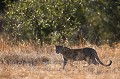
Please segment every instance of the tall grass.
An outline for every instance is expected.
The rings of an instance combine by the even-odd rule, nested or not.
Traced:
[[[120,77],[120,44],[115,45],[115,46],[116,47],[112,48],[107,45],[103,45],[99,47],[98,47],[94,45],[75,46],[70,47],[72,48],[76,48],[89,47],[93,48],[97,51],[100,58],[102,62],[107,63],[105,64],[109,63],[109,59],[111,59],[113,62],[111,66],[110,67],[106,67],[99,65],[100,66],[91,65],[88,67],[83,67],[85,63],[84,61],[76,61],[73,63],[74,65],[73,67],[68,63],[65,70],[62,69],[63,60],[62,55],[58,54],[55,53],[55,49],[54,45],[45,45],[42,47],[36,44],[31,42],[27,43],[23,42],[22,43],[18,43],[18,45],[12,45],[8,44],[9,42],[9,41],[2,38],[0,40],[0,79],[111,79],[119,79]]]

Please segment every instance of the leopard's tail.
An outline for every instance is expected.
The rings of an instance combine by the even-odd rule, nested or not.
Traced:
[[[111,59],[109,63],[110,64],[105,64],[102,62],[101,61],[96,53],[96,57],[95,57],[100,64],[104,66],[110,66],[112,63]]]

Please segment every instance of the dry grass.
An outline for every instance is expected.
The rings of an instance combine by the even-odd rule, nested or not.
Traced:
[[[5,40],[4,42],[2,38],[0,41],[0,79],[111,79],[120,79],[120,44],[117,45],[113,48],[108,47],[110,46],[105,45],[98,47],[93,45],[89,46],[97,50],[100,58],[104,63],[108,63],[108,59],[111,59],[113,62],[111,66],[109,67],[104,67],[100,65],[98,66],[91,65],[88,67],[83,68],[84,63],[85,63],[84,61],[78,62],[74,62],[74,67],[71,67],[68,63],[65,70],[62,69],[63,60],[61,55],[56,54],[55,51],[54,47],[53,45],[49,46],[46,45],[43,47],[42,48],[36,45],[31,43],[25,44],[26,43],[21,43],[17,46],[9,46]],[[86,46],[73,46],[72,48],[75,48],[86,47]],[[88,46],[87,44],[87,48]]]

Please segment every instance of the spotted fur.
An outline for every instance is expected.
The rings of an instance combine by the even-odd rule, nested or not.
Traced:
[[[91,64],[97,65],[100,64],[104,66],[109,66],[113,63],[112,62],[110,59],[110,63],[106,65],[107,64],[102,63],[99,58],[96,51],[92,48],[87,48],[75,49],[71,49],[67,47],[60,46],[56,46],[56,53],[58,53],[59,55],[59,53],[63,55],[64,62],[63,67],[64,70],[66,63],[67,65],[68,60],[77,61],[83,61],[83,60],[87,62],[89,66]]]

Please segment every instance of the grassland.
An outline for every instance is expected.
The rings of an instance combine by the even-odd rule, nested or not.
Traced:
[[[65,70],[62,69],[63,59],[62,60],[62,55],[59,54],[59,55],[55,53],[55,50],[54,45],[44,45],[42,48],[38,45],[31,43],[20,43],[16,46],[11,46],[7,44],[7,42],[2,39],[0,41],[0,79],[120,79],[120,44],[115,45],[115,46],[116,47],[112,48],[107,45],[103,45],[99,47],[98,47],[94,45],[77,46],[73,46],[70,48],[75,48],[90,47],[94,48],[97,51],[100,58],[104,63],[109,63],[109,59],[111,59],[113,62],[111,66],[110,67],[106,67],[99,65],[100,66],[91,65],[88,67],[83,67],[85,63],[84,61],[76,62],[76,60],[73,64],[75,65],[73,67],[68,64],[67,65]]]

